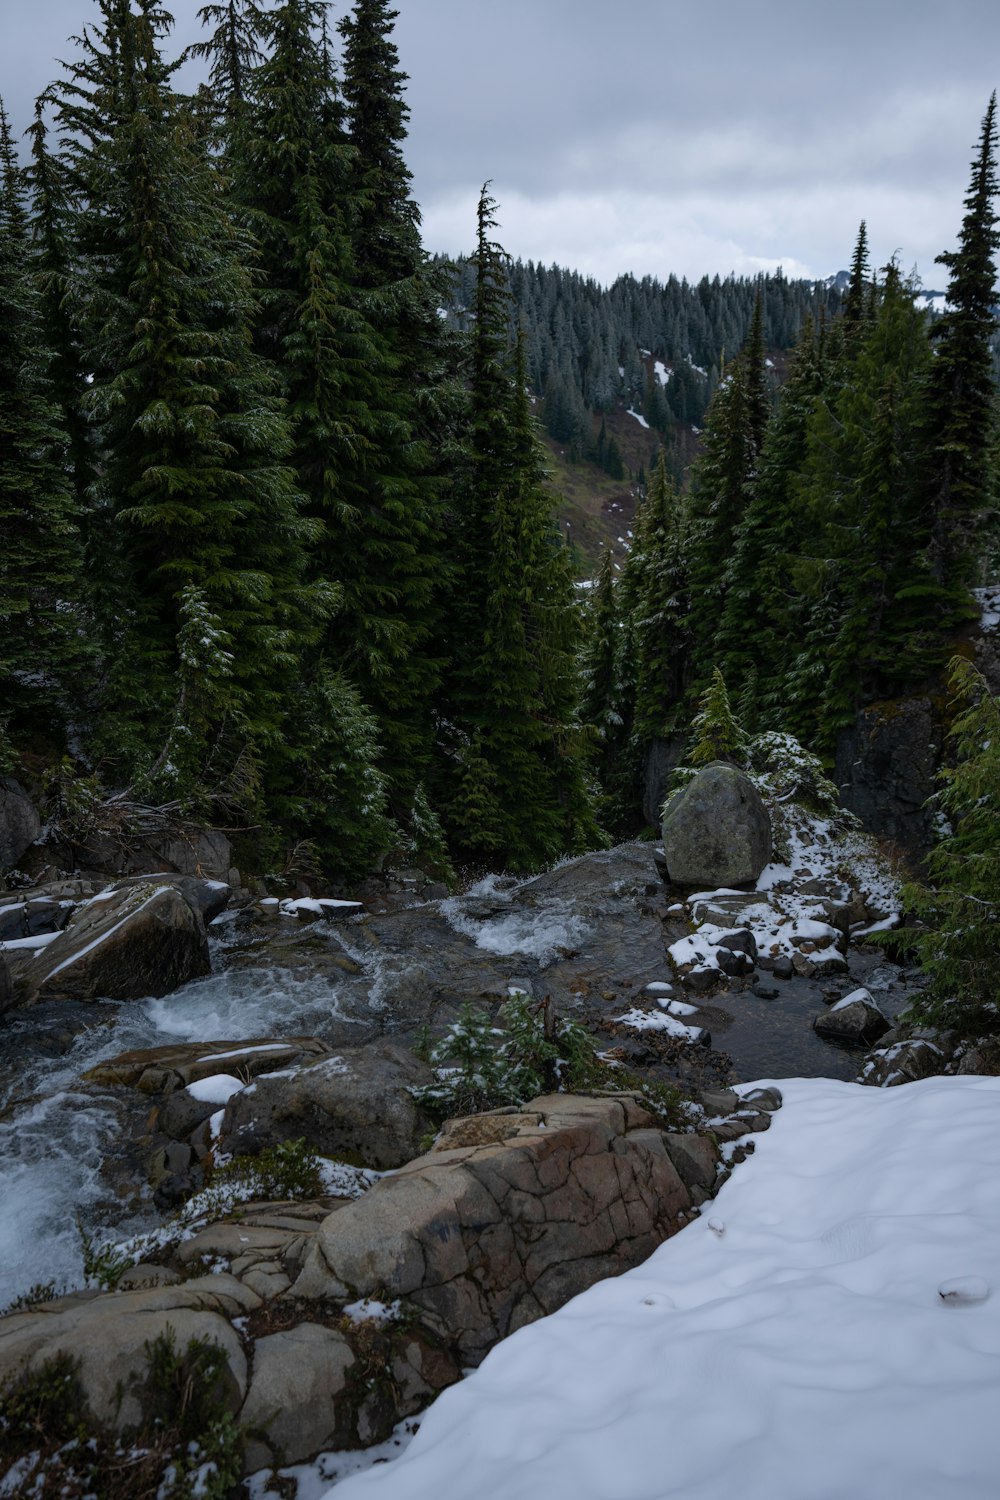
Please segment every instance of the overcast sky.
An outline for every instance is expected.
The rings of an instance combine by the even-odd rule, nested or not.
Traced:
[[[408,156],[428,249],[457,253],[472,248],[477,192],[487,177],[500,204],[500,239],[513,256],[572,267],[608,283],[619,274],[750,274],[782,264],[789,275],[824,276],[848,264],[859,221],[866,218],[875,265],[897,252],[905,271],[916,266],[928,288],[946,284],[933,256],[955,245],[972,153],[990,94],[1000,81],[1000,4],[995,0],[951,0],[951,5],[850,0],[827,6],[808,0],[623,0],[615,7],[606,0],[398,0],[397,38],[411,110]],[[73,55],[66,39],[97,11],[91,0],[0,0],[0,87],[16,132],[29,122],[32,96],[56,73],[52,59]],[[176,19],[177,46],[197,37],[199,0],[164,0]],[[348,0],[334,0],[335,18],[349,9]]]

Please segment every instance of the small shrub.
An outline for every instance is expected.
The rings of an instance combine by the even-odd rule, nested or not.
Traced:
[[[544,1092],[600,1086],[604,1076],[593,1039],[582,1024],[554,1014],[549,999],[534,1003],[520,990],[512,995],[500,1012],[501,1027],[494,1026],[486,1013],[465,1005],[458,1019],[431,1051],[429,1060],[438,1073],[437,1082],[412,1091],[418,1102],[438,1117],[474,1113],[522,1102]]]
[[[0,1318],[13,1312],[26,1310],[46,1303],[52,1300],[61,1293],[57,1290],[55,1280],[33,1284],[28,1290],[20,1294],[10,1302],[0,1309]]]
[[[274,1200],[307,1200],[322,1195],[323,1188],[317,1151],[303,1138],[278,1143],[255,1156],[239,1156],[219,1167],[212,1174],[208,1189],[210,1194],[218,1190],[224,1195],[233,1196],[233,1202],[251,1201],[255,1199]]]
[[[125,1442],[93,1428],[87,1417],[77,1360],[60,1354],[33,1372],[21,1374],[0,1391],[0,1494],[29,1496],[36,1500],[99,1500],[227,1500],[236,1493],[241,1473],[241,1432],[225,1405],[226,1357],[223,1350],[205,1339],[191,1340],[182,1353],[177,1348],[171,1329],[145,1346],[148,1360],[142,1399],[143,1423]]]
[[[132,1256],[115,1243],[96,1244],[94,1238],[86,1231],[78,1213],[76,1223],[82,1256],[85,1284],[89,1287],[96,1287],[107,1291],[114,1290],[126,1270],[135,1263]]]

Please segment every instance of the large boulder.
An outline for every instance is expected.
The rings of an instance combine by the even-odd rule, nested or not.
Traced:
[[[229,1153],[253,1153],[286,1140],[305,1137],[321,1154],[382,1170],[397,1168],[417,1155],[422,1138],[433,1128],[431,1118],[416,1103],[411,1089],[434,1082],[432,1070],[406,1049],[387,1042],[376,1042],[364,1047],[341,1049],[336,1055],[273,1075],[263,1075],[228,1102],[220,1133],[221,1148]]]
[[[19,970],[15,983],[22,1005],[52,1000],[94,1001],[99,998],[126,1000],[165,995],[186,982],[211,972],[205,918],[225,903],[229,888],[183,877],[171,883],[155,878],[119,882],[87,900],[75,911],[67,926]]]
[[[503,1140],[433,1152],[379,1182],[369,1194],[325,1220],[290,1296],[309,1299],[406,1298],[428,1330],[448,1339],[464,1363],[477,1364],[500,1338],[558,1307],[596,1281],[637,1265],[682,1223],[692,1199],[670,1154],[667,1138],[632,1097],[547,1096],[535,1100],[511,1118],[500,1115]]]
[[[891,1029],[890,1023],[876,1005],[868,990],[859,988],[838,1001],[830,1010],[816,1017],[814,1021],[814,1028],[818,1034],[829,1039],[859,1045],[864,1044],[871,1045]]]
[[[41,822],[37,812],[24,790],[16,780],[8,777],[0,777],[0,870],[14,866],[39,835],[41,830]]]
[[[710,1122],[711,1133],[665,1133],[635,1094],[540,1097],[525,1105],[451,1123],[434,1150],[382,1179],[355,1201],[241,1205],[238,1216],[178,1234],[172,1259],[161,1245],[154,1260],[130,1268],[114,1295],[81,1294],[0,1318],[0,1384],[64,1351],[78,1357],[85,1404],[97,1425],[126,1435],[137,1423],[149,1341],[172,1327],[181,1349],[191,1337],[209,1338],[226,1354],[225,1391],[228,1406],[247,1433],[246,1464],[252,1469],[309,1458],[322,1448],[364,1445],[387,1438],[400,1418],[416,1412],[505,1335],[554,1310],[594,1282],[636,1266],[689,1219],[721,1181],[719,1140],[764,1127],[781,1098],[772,1090],[744,1097],[703,1095],[705,1112],[737,1110],[740,1119]],[[214,1273],[189,1278],[202,1265]]]
[[[772,839],[770,817],[759,794],[746,775],[733,766],[721,762],[709,764],[669,801],[663,813],[662,832],[665,861],[671,883],[706,888],[739,886],[755,882],[772,857]]]

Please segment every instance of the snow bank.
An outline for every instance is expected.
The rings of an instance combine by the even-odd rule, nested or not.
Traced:
[[[329,1493],[332,1499],[437,1500],[442,1496],[480,1495],[498,1500],[667,1500],[837,1500],[854,1495],[933,1500],[994,1500],[1000,1459],[1000,1261],[1000,1131],[1000,1078],[948,1077],[885,1091],[824,1079],[780,1082],[786,1104],[711,1206],[711,1225],[702,1218],[663,1245],[643,1267],[592,1288],[554,1315],[512,1335],[466,1380],[445,1392],[424,1416],[419,1433],[399,1461],[353,1476]]]

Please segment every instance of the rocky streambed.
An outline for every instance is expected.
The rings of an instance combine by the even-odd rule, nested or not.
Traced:
[[[125,1432],[136,1399],[117,1408],[98,1351],[114,1349],[117,1375],[138,1391],[147,1344],[168,1326],[213,1341],[226,1354],[228,1407],[251,1433],[250,1466],[292,1461],[327,1447],[375,1443],[507,1333],[642,1257],[705,1205],[781,1102],[777,1091],[746,1097],[739,1080],[796,1074],[856,1077],[872,1021],[831,1041],[816,1031],[817,1017],[853,1017],[862,988],[890,1026],[920,982],[864,939],[893,920],[893,889],[864,840],[845,841],[820,822],[787,828],[782,853],[752,889],[685,892],[664,882],[652,845],[636,843],[570,860],[529,881],[494,877],[449,897],[414,875],[371,883],[358,902],[258,899],[220,883],[165,877],[14,893],[0,901],[4,967],[0,1032],[1,1303],[47,1281],[55,1292],[81,1284],[83,1242],[133,1236],[113,1296],[74,1292],[0,1319],[0,1379],[66,1350],[83,1351],[85,1391],[93,1419]],[[470,1003],[495,1022],[513,992],[585,1026],[624,1092],[550,1096],[453,1122],[441,1135],[420,1094],[434,1078],[418,1044],[442,1034]],[[322,1195],[237,1209],[205,1189],[212,1164],[305,1137],[324,1157]],[[676,1094],[644,1095],[647,1083],[677,1085]]]

